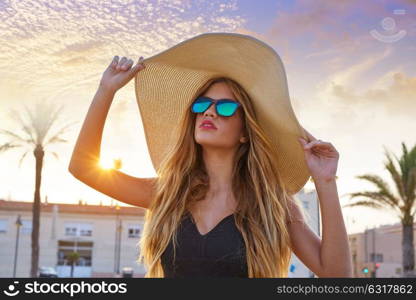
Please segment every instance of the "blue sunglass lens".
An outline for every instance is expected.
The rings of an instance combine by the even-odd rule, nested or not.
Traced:
[[[212,102],[208,99],[204,99],[202,98],[195,101],[192,106],[192,111],[195,113],[200,113],[204,112],[208,108],[211,103]]]
[[[237,103],[233,102],[222,102],[217,105],[218,112],[219,114],[223,116],[229,116],[233,115],[236,110],[238,106]]]

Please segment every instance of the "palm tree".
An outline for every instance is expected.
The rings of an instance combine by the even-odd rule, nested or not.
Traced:
[[[74,267],[79,260],[80,258],[80,256],[78,252],[71,252],[68,256],[67,258],[68,262],[71,266],[70,277],[72,278],[74,274]]]
[[[49,104],[38,102],[31,110],[24,105],[24,109],[25,115],[13,109],[10,112],[10,117],[15,121],[17,126],[10,130],[0,129],[0,133],[5,134],[9,140],[5,143],[0,145],[0,152],[6,151],[16,148],[23,148],[26,150],[19,160],[19,169],[23,160],[28,153],[33,151],[35,159],[35,188],[32,215],[32,225],[31,244],[32,248],[30,277],[36,277],[38,267],[39,253],[39,238],[40,216],[40,192],[44,155],[51,144],[68,142],[60,136],[73,124],[67,124],[53,134],[51,134],[52,128],[57,122],[58,118],[62,113],[63,106],[58,107],[51,103]],[[56,152],[51,152],[58,160],[59,158]]]
[[[403,273],[404,277],[413,277],[415,264],[414,241],[413,226],[416,209],[416,195],[416,144],[409,152],[404,143],[402,143],[402,154],[400,160],[393,154],[400,168],[397,169],[392,158],[387,149],[385,149],[385,154],[388,160],[383,164],[391,176],[398,192],[398,196],[394,196],[387,183],[379,175],[368,174],[357,176],[357,178],[366,180],[375,185],[379,189],[376,191],[367,191],[352,193],[349,194],[351,199],[355,197],[362,197],[366,200],[361,200],[344,206],[344,207],[363,206],[379,209],[388,209],[393,211],[397,214],[401,221],[402,227],[402,259]]]

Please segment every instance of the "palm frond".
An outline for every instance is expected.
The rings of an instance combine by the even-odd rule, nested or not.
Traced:
[[[28,140],[30,140],[33,145],[36,145],[36,137],[33,136],[33,133],[31,129],[29,124],[25,121],[21,114],[21,113],[14,109],[11,109],[9,113],[10,117],[15,120],[16,123],[20,126],[24,133],[28,136]]]
[[[21,168],[21,165],[24,159],[29,152],[30,151],[26,151],[21,157],[18,164],[18,167]]]
[[[50,138],[49,138],[45,144],[46,145],[53,143],[60,142],[69,142],[66,140],[59,137],[66,131],[67,131],[67,129],[78,122],[79,121],[74,121],[76,122],[71,122],[62,127],[59,131]]]
[[[402,145],[403,149],[406,149],[406,156],[403,156],[403,162],[405,173],[405,180],[404,184],[408,203],[409,206],[413,206],[415,201],[416,186],[416,143],[409,152],[403,142]]]
[[[381,204],[374,201],[368,200],[361,200],[356,202],[347,204],[342,206],[344,208],[348,208],[361,207],[359,206],[364,207],[376,209],[383,210],[391,211],[387,208],[389,207],[384,206]],[[402,214],[400,212],[394,211],[396,217],[400,219],[402,218]]]
[[[58,143],[60,142],[64,143],[68,142],[68,140],[61,138],[58,136],[53,136],[53,137],[49,139],[47,143],[45,143],[45,145],[48,144]]]
[[[403,200],[405,196],[405,188],[403,182],[403,178],[402,174],[399,173],[394,164],[393,160],[389,152],[385,147],[385,155],[388,161],[384,163],[385,168],[389,171],[398,191],[399,195]],[[394,155],[397,162],[401,161]]]
[[[411,211],[410,215],[414,217],[416,217],[416,205],[412,208],[414,208],[413,211]]]
[[[371,201],[380,205],[384,207],[389,207],[399,213],[401,212],[401,207],[392,203],[383,192],[377,191],[376,192],[370,191],[365,191],[361,192],[349,193],[351,199],[354,198],[359,197],[363,197],[367,199],[366,201]]]
[[[25,105],[23,105],[24,107],[29,120],[29,126],[28,126],[31,130],[36,136],[36,144],[42,144],[42,140],[44,135],[45,129],[44,131],[45,123],[46,120],[49,116],[45,113],[41,113],[40,111],[40,107],[39,103],[36,103],[33,108],[34,109],[30,109]]]
[[[46,122],[43,135],[42,138],[42,144],[44,141],[44,137],[45,139],[47,135],[51,128],[56,122],[62,113],[62,111],[64,107],[65,106],[61,105],[60,106],[55,108],[55,107],[48,104],[42,104],[41,108],[42,107],[46,108],[43,110],[48,113],[50,113],[50,117],[45,120],[48,122]]]
[[[379,203],[373,201],[369,201],[361,200],[363,201],[359,201],[352,203],[347,204],[342,207],[347,208],[360,206],[363,206],[372,208],[381,209],[385,208],[385,206],[384,206]]]
[[[26,139],[15,133],[14,133],[9,130],[0,129],[0,133],[17,140],[21,142],[23,142],[27,143],[27,139]]]
[[[379,190],[378,192],[384,195],[385,199],[392,205],[390,206],[398,206],[400,205],[399,201],[392,193],[388,185],[380,176],[373,174],[366,174],[362,175],[356,176],[356,178],[366,180],[374,184]]]
[[[414,167],[410,170],[409,175],[409,176],[406,187],[407,193],[407,201],[408,201],[410,206],[416,206],[415,200],[416,198],[416,167]]]
[[[0,152],[4,152],[13,148],[23,147],[21,146],[23,145],[16,144],[10,143],[12,142],[8,142],[6,143],[5,143],[1,145],[0,146]]]
[[[51,152],[58,161],[59,159],[59,157],[57,153],[55,152]]]

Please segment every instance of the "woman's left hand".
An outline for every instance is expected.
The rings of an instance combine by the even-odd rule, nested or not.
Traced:
[[[322,141],[315,138],[305,129],[304,130],[308,138],[309,142],[304,140],[303,138],[299,138],[299,141],[301,144],[305,154],[305,159],[310,172],[314,181],[328,181],[336,178],[336,174],[338,161],[339,157],[339,153],[331,143]]]

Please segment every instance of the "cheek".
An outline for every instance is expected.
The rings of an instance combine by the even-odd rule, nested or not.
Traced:
[[[197,125],[198,124],[200,123],[201,115],[199,114],[197,114],[195,118],[194,125],[196,129]]]
[[[231,120],[225,124],[224,125],[224,132],[228,138],[235,140],[238,140],[240,137],[242,129],[242,124],[240,119],[236,118]]]

